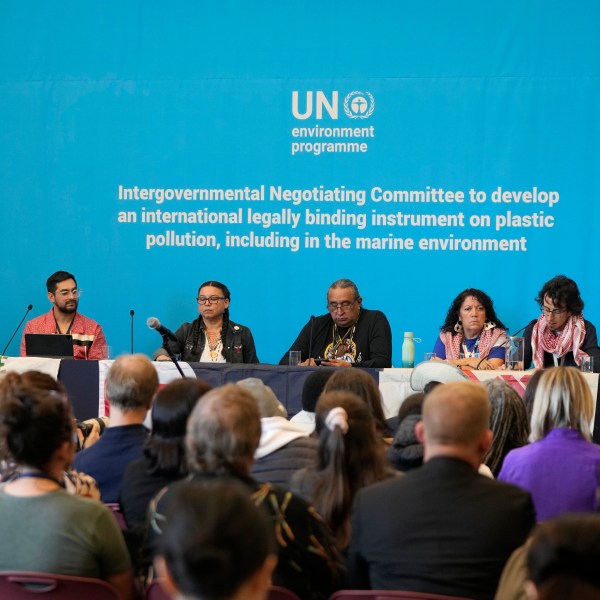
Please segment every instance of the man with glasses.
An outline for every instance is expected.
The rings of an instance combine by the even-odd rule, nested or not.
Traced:
[[[560,274],[544,284],[535,300],[539,303],[541,315],[530,322],[524,334],[525,347],[524,364],[527,369],[533,360],[535,368],[558,366],[579,366],[583,356],[593,356],[593,371],[600,372],[600,353],[595,326],[583,318],[584,303],[582,299],[576,282]]]
[[[107,346],[105,336],[101,327],[98,323],[77,312],[79,299],[83,291],[78,288],[74,275],[65,271],[58,271],[49,277],[47,281],[48,298],[53,306],[49,312],[27,322],[22,336],[20,352],[21,356],[25,356],[25,334],[71,334],[73,342],[74,358],[81,360],[99,360],[108,358]]]
[[[332,367],[350,367],[355,366],[377,368],[391,367],[392,347],[391,329],[388,320],[381,311],[362,308],[362,299],[355,283],[347,279],[339,279],[329,286],[327,297],[328,314],[311,319],[303,328],[289,350],[278,363],[284,365],[289,363],[289,351],[301,351],[301,366],[315,366],[319,364]]]

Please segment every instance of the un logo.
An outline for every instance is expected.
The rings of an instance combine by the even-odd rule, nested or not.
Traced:
[[[365,119],[371,116],[375,107],[375,100],[370,92],[353,91],[344,98],[344,111],[347,116],[352,119]]]

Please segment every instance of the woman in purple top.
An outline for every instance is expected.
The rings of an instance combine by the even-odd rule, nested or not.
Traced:
[[[594,401],[588,385],[579,371],[572,367],[557,367],[545,371],[539,381],[534,400],[531,427],[530,444],[512,451],[506,457],[498,478],[517,485],[529,491],[533,498],[538,520],[544,521],[567,512],[586,512],[598,510],[597,491],[599,487],[600,459],[600,446],[591,443],[590,425],[594,410]]]

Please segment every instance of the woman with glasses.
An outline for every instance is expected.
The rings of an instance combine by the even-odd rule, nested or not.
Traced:
[[[503,368],[505,360],[506,328],[496,315],[491,298],[481,290],[470,288],[461,292],[452,302],[448,311],[438,339],[433,350],[437,359],[445,360],[460,368],[488,370]]]
[[[253,337],[249,328],[231,321],[229,317],[230,292],[224,284],[216,281],[208,281],[201,285],[198,292],[197,302],[200,316],[191,323],[183,323],[175,333],[177,340],[169,342],[171,351],[181,356],[181,360],[186,362],[241,363],[258,363]],[[169,360],[166,350],[162,348],[153,353],[155,360]]]
[[[579,366],[583,356],[593,356],[593,370],[597,373],[600,369],[600,353],[595,326],[583,317],[584,304],[576,282],[563,275],[559,275],[544,284],[535,300],[540,306],[541,316],[536,320],[532,320],[524,333],[525,342],[524,359],[525,368],[529,368],[532,362],[535,368],[558,366]]]

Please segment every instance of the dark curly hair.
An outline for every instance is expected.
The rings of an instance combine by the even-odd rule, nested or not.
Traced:
[[[486,312],[486,319],[495,323],[497,328],[507,330],[507,327],[500,321],[495,312],[493,302],[489,296],[484,292],[478,289],[473,288],[469,288],[462,291],[452,302],[449,308],[444,322],[440,329],[443,331],[454,333],[454,325],[458,322],[460,313],[460,308],[467,297],[475,297],[483,306]]]
[[[564,306],[571,313],[576,316],[580,315],[584,307],[584,303],[582,299],[577,285],[575,281],[563,275],[558,275],[545,283],[534,300],[543,308],[543,302],[545,297],[550,298],[555,306],[560,307]]]

